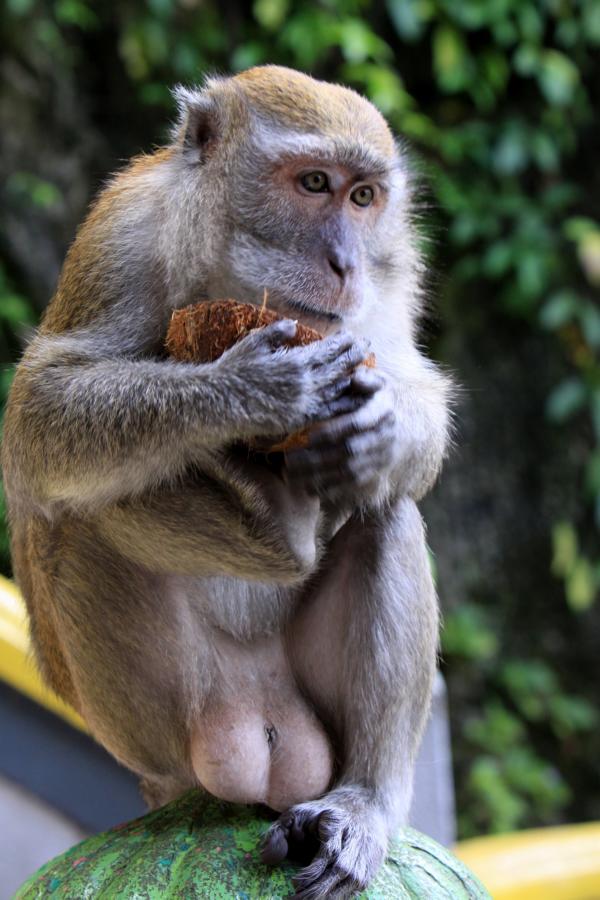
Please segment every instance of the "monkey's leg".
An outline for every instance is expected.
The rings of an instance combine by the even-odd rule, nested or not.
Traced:
[[[46,589],[45,600],[60,639],[60,651],[73,685],[75,703],[95,738],[123,764],[145,779],[155,801],[173,796],[197,783],[189,762],[189,718],[202,708],[210,685],[211,651],[200,623],[191,617],[186,599],[171,587],[168,577],[156,576],[115,553],[100,537],[92,524],[76,519],[57,524],[48,545],[57,547],[39,562]],[[41,647],[42,655],[52,648]]]
[[[300,683],[337,735],[341,749],[340,776],[332,790],[320,799],[292,807],[270,828],[263,851],[265,859],[275,862],[285,857],[291,846],[312,835],[321,841],[313,862],[296,877],[299,898],[347,897],[366,887],[383,860],[389,835],[405,820],[410,802],[414,761],[428,711],[435,666],[437,642],[437,605],[428,563],[422,521],[414,502],[403,496],[385,513],[355,516],[335,535],[321,580],[303,603],[289,633],[289,651]]]

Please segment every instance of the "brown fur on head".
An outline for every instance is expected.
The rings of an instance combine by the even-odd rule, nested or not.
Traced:
[[[237,132],[243,121],[247,125],[249,109],[266,120],[276,122],[280,127],[304,134],[313,133],[340,143],[344,141],[371,148],[389,160],[395,156],[395,142],[385,119],[371,103],[354,91],[346,87],[317,80],[303,73],[282,66],[266,65],[252,68],[230,78],[207,78],[203,92],[177,87],[174,93],[179,103],[184,124],[190,115],[193,121],[194,110],[214,113],[227,111],[227,115],[220,118],[219,126],[228,125]],[[179,137],[185,138],[185,126]]]
[[[390,159],[395,153],[394,140],[386,121],[373,105],[349,88],[319,81],[303,73],[283,67],[270,65],[253,68],[236,76],[233,80],[242,90],[255,109],[267,115],[276,115],[282,124],[292,129],[305,133],[310,131],[338,141],[342,139],[366,144]]]

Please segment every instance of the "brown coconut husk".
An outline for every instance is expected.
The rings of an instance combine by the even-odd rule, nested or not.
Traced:
[[[174,359],[186,362],[206,363],[213,362],[253,330],[267,326],[281,319],[280,315],[264,305],[260,307],[228,299],[194,304],[173,312],[166,339],[166,349]],[[310,428],[304,428],[263,450],[273,453],[306,446],[309,441]],[[322,339],[323,335],[315,329],[298,323],[295,336],[286,342],[286,346],[303,346]],[[375,366],[375,357],[370,353],[363,364],[370,366]]]

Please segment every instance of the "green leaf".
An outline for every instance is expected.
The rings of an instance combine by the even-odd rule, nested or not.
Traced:
[[[460,33],[450,25],[445,24],[437,26],[434,32],[432,45],[434,70],[442,88],[450,93],[462,89],[468,80],[469,72],[469,58],[466,44]]]
[[[95,12],[85,3],[80,0],[57,0],[54,9],[56,18],[58,22],[79,27],[82,30],[89,30],[95,27],[99,24],[99,19]]]
[[[527,811],[528,805],[510,786],[506,780],[499,761],[489,756],[478,758],[471,770],[468,781],[470,790],[476,799],[488,812],[490,831],[495,832],[509,831],[518,827]]]
[[[12,293],[6,293],[2,292],[0,295],[0,319],[8,323],[13,329],[22,324],[34,324],[36,319],[34,311],[29,302],[22,296]]]
[[[147,0],[148,5],[154,14],[163,18],[167,18],[176,8],[176,4],[175,0]]]
[[[15,367],[11,366],[12,367],[0,369],[0,399],[5,400],[8,395],[11,386],[14,379]]]
[[[171,95],[166,85],[154,82],[149,82],[142,85],[139,91],[139,95],[143,103],[147,105],[153,105],[169,107],[171,102]]]
[[[580,311],[579,316],[584,337],[588,344],[595,349],[600,348],[600,310],[595,306],[588,302]]]
[[[525,718],[530,721],[534,722],[543,720],[547,711],[547,699],[559,689],[555,672],[545,663],[538,660],[513,660],[503,666],[500,675],[500,679],[514,703]]]
[[[459,246],[464,246],[472,242],[478,233],[478,220],[475,214],[467,213],[455,216],[450,227],[450,237],[453,242]]]
[[[492,153],[492,163],[496,171],[500,174],[515,174],[522,171],[528,164],[530,156],[529,136],[521,123],[508,126],[502,134]]]
[[[496,701],[486,704],[484,716],[468,719],[464,726],[464,732],[467,739],[482,749],[496,753],[503,753],[524,736],[525,730],[522,722],[502,704]]]
[[[140,31],[140,37],[142,41],[146,60],[152,65],[160,65],[167,61],[169,54],[169,45],[168,34],[160,21],[149,19],[143,21]]]
[[[231,58],[231,67],[234,72],[238,72],[262,63],[266,62],[265,51],[263,45],[256,41],[252,41],[239,45],[234,51]]]
[[[600,443],[600,388],[596,388],[592,394],[590,406],[591,417],[597,442]]]
[[[175,46],[172,53],[171,62],[174,70],[178,76],[184,79],[196,79],[203,63],[202,57],[195,46],[189,42],[181,41]],[[162,84],[164,90],[167,86]]]
[[[510,76],[510,68],[506,58],[505,54],[495,49],[491,48],[482,52],[479,58],[480,66],[483,72],[485,80],[496,93],[500,93],[504,90]]]
[[[392,58],[391,51],[387,44],[377,36],[363,20],[357,19],[346,19],[339,24],[339,42],[344,58],[350,63],[361,63],[370,58],[380,60]]]
[[[588,610],[594,602],[598,587],[593,567],[587,558],[579,557],[566,578],[565,586],[567,601],[572,610],[582,612]]]
[[[35,0],[7,0],[7,7],[9,11],[18,16],[22,16],[28,13],[34,7]]]
[[[543,34],[544,24],[540,11],[534,4],[521,2],[515,6],[515,11],[521,36],[526,40],[534,43],[538,43]]]
[[[579,300],[576,294],[566,289],[555,293],[540,310],[540,322],[544,328],[554,331],[572,320],[578,309],[579,305]]]
[[[36,40],[49,51],[55,54],[64,54],[63,58],[64,64],[72,65],[72,55],[69,48],[64,40],[60,29],[54,21],[44,17],[39,18],[34,16],[31,21],[32,27],[32,34]]]
[[[513,65],[516,72],[525,77],[531,76],[539,70],[540,66],[540,51],[537,47],[527,43],[523,43],[517,49],[513,57]]]
[[[587,396],[587,390],[580,378],[573,376],[562,381],[550,394],[546,403],[546,413],[549,419],[558,423],[562,423],[566,421],[584,406]]]
[[[553,137],[546,133],[541,131],[536,131],[531,139],[531,150],[532,156],[540,169],[545,172],[552,172],[558,170],[560,163],[560,149],[558,143]]]
[[[522,247],[521,252],[517,260],[517,275],[519,290],[526,296],[530,298],[540,297],[544,292],[548,279],[548,268],[546,255],[537,247]]]
[[[585,238],[588,234],[600,230],[598,224],[591,218],[580,216],[567,218],[563,226],[563,232],[568,239],[573,241],[578,242]]]
[[[513,257],[513,247],[509,241],[498,241],[491,245],[484,255],[482,263],[482,269],[485,274],[491,278],[498,278],[505,275],[511,266]]]
[[[505,18],[491,23],[491,29],[493,40],[501,47],[509,47],[515,44],[518,37],[516,28],[513,22]]]
[[[597,0],[584,0],[582,13],[583,17],[581,27],[583,33],[588,43],[597,45],[600,44],[600,7]]]
[[[147,78],[149,74],[149,67],[142,40],[140,34],[132,27],[121,34],[119,45],[119,52],[130,78],[135,81]]]
[[[597,726],[599,715],[594,706],[582,697],[560,694],[549,698],[549,710],[552,727],[558,737],[564,739],[576,734],[590,732]]]
[[[576,19],[564,19],[557,23],[555,34],[556,42],[566,48],[573,48],[579,42],[581,29],[580,24]]]
[[[543,695],[548,695],[558,690],[558,681],[555,673],[546,662],[538,659],[515,659],[505,663],[501,671],[501,678],[503,683],[511,692],[514,699],[532,693]]]
[[[310,70],[327,49],[338,46],[340,41],[339,28],[339,21],[328,13],[316,7],[310,7],[307,11],[290,18],[280,31],[280,39],[284,48],[292,53],[298,67]]]
[[[590,284],[596,287],[600,287],[600,230],[598,231],[591,231],[582,236],[579,242],[577,250],[579,259],[586,277]]]
[[[572,183],[562,182],[558,182],[549,186],[544,190],[543,197],[543,202],[545,209],[549,212],[561,212],[571,206],[577,201],[581,199],[581,191],[579,187]]]
[[[588,458],[586,463],[585,474],[585,481],[586,489],[590,496],[594,497],[598,496],[600,499],[600,448],[596,448]]]
[[[570,797],[570,791],[557,770],[534,752],[530,747],[522,746],[510,748],[503,759],[506,782],[521,794],[529,798],[529,802],[535,807],[539,814],[553,815]]]
[[[433,5],[422,0],[386,0],[387,11],[397,33],[406,41],[413,42],[419,39],[422,35],[433,11]]]
[[[399,114],[410,107],[413,103],[412,99],[405,90],[401,78],[394,70],[381,65],[366,62],[364,63],[347,63],[342,70],[345,81],[360,85],[372,102],[386,115]]]
[[[470,604],[463,604],[446,615],[442,631],[442,644],[444,653],[474,660],[488,660],[494,657],[498,649],[498,641],[496,636],[487,624],[480,609]]]
[[[270,31],[274,31],[281,27],[287,16],[289,11],[289,4],[288,0],[255,0],[253,7],[253,13],[256,20],[261,26]]]
[[[572,61],[560,51],[552,49],[547,49],[542,52],[540,60],[540,68],[538,74],[538,80],[542,91],[549,102],[555,105],[564,106],[572,102],[575,90],[579,82],[579,71]]]
[[[16,197],[27,200],[37,206],[45,209],[49,209],[58,204],[63,196],[57,186],[30,172],[14,172],[7,180],[7,190]]]
[[[552,534],[553,551],[552,572],[556,575],[564,578],[572,569],[576,561],[578,553],[578,544],[577,535],[572,523],[564,521],[556,524],[553,529]]]

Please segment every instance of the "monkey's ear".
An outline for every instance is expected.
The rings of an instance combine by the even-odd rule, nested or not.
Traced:
[[[181,147],[184,157],[191,163],[203,163],[214,148],[220,134],[221,126],[218,107],[213,97],[204,92],[190,89],[178,84],[172,92],[178,106],[179,118],[174,135],[176,141]]]

